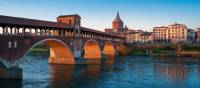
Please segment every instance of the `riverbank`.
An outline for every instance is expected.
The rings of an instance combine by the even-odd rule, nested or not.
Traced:
[[[200,47],[191,47],[187,46],[182,49],[184,50],[179,51],[179,52],[172,48],[168,47],[157,48],[147,49],[141,49],[137,48],[129,51],[131,52],[128,53],[129,56],[145,56],[160,57],[200,57]]]

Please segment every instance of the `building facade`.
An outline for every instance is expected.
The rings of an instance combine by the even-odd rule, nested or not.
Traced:
[[[163,27],[165,26],[161,27],[154,27],[153,32],[154,38],[154,42],[159,42],[163,43],[170,42],[176,43],[177,42],[187,42],[188,36],[187,37],[188,33],[188,29],[186,25],[182,24],[174,23],[174,24],[167,26],[169,27]]]
[[[166,38],[171,40],[171,42],[179,42],[183,41],[186,42],[187,41],[188,29],[186,25],[182,24],[174,23],[176,24],[169,25],[168,28],[166,36],[168,37]]]
[[[149,43],[153,42],[153,33],[150,32],[136,31],[134,32],[127,33],[127,43]]]
[[[168,27],[163,26],[161,27],[154,27],[153,30],[153,36],[154,42],[159,42],[160,43],[169,41],[167,38],[166,34],[167,32]]]
[[[139,32],[131,32],[127,34],[127,43],[139,43],[141,40],[140,34],[142,33]]]
[[[145,32],[141,34],[140,35],[141,39],[141,43],[149,43],[153,42],[153,33],[149,32]]]
[[[81,26],[81,17],[77,14],[73,14],[75,15],[61,15],[58,17],[57,18],[57,22],[66,24],[74,26],[79,25],[77,26]]]
[[[187,38],[189,39],[187,39],[189,44],[190,43],[196,42],[196,31],[192,29],[188,29],[188,34]]]
[[[200,26],[198,29],[197,27],[196,36],[196,40],[199,44],[200,40]]]

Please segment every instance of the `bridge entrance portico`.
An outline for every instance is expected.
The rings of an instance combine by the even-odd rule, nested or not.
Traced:
[[[6,68],[7,69],[18,66],[23,59],[24,56],[35,46],[41,43],[44,43],[49,46],[50,50],[49,59],[49,63],[58,64],[76,64],[76,59],[74,58],[96,59],[100,59],[104,55],[108,55],[115,56],[117,51],[117,45],[123,44],[125,43],[125,39],[121,37],[109,34],[80,26],[81,25],[70,25],[62,23],[37,20],[13,17],[4,16],[0,16],[0,59],[1,63],[0,68],[4,68],[3,73],[14,73],[11,71],[6,71]],[[10,76],[6,76],[7,78],[11,78],[20,77],[18,76],[13,76],[13,74]],[[0,74],[0,78],[5,77]],[[18,72],[13,72],[16,73]]]

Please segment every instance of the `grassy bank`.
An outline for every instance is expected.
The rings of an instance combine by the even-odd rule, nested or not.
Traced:
[[[130,50],[128,54],[128,55],[135,56],[146,55],[146,50],[144,49],[133,49],[135,50]]]
[[[159,48],[151,49],[152,53],[167,53],[173,51],[175,51],[175,49],[168,47],[162,47],[164,48]]]
[[[129,50],[131,51],[127,54],[133,56],[144,55],[148,55],[149,51],[151,51],[151,53],[157,54],[161,54],[170,52],[174,52],[175,50],[175,49],[168,47],[163,47],[165,48],[160,48],[146,49],[142,49],[136,48],[132,50]]]
[[[29,52],[31,53],[36,54],[45,53],[43,54],[48,54],[49,52],[49,48],[47,46],[43,45],[39,45],[35,47]]]
[[[184,46],[183,50],[188,51],[199,51],[200,53],[200,46]]]

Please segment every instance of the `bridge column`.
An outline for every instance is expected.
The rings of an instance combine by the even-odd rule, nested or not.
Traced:
[[[48,36],[51,36],[51,29],[48,29]]]
[[[17,33],[16,27],[14,27],[14,35],[18,34]]]
[[[44,36],[49,36],[49,29],[46,29],[46,35]]]
[[[5,29],[5,35],[8,35],[8,27],[5,27],[4,31]]]
[[[24,28],[23,26],[22,31],[23,36],[25,36],[25,32],[26,28]]]
[[[61,31],[61,36],[65,36],[64,35],[65,30],[63,28]]]
[[[39,29],[35,28],[35,36],[39,35],[38,34],[38,30]]]
[[[17,34],[19,37],[20,34],[20,30],[19,32],[20,28],[17,27]]]
[[[73,32],[74,31],[70,30],[70,36],[73,36]]]
[[[5,35],[5,27],[2,27],[3,31],[3,35]]]
[[[40,36],[42,36],[42,29],[39,29],[40,32]]]
[[[29,34],[31,37],[32,33],[32,28],[29,28]]]
[[[13,27],[10,27],[10,35],[13,35]]]
[[[44,29],[44,36],[48,35],[45,33],[47,33],[47,29]]]

